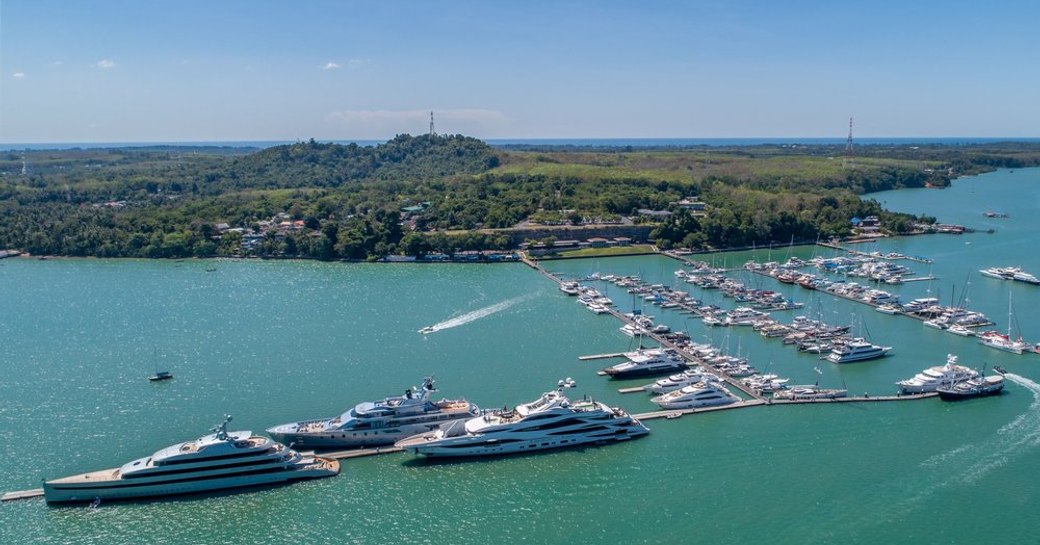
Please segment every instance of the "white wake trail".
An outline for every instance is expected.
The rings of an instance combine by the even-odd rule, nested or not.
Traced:
[[[865,514],[863,518],[846,520],[844,530],[852,531],[890,521],[908,517],[929,498],[947,487],[975,485],[989,473],[1025,455],[1040,445],[1040,384],[1016,374],[1006,373],[1004,377],[1032,393],[1033,399],[1027,409],[1006,424],[988,434],[978,434],[973,441],[928,458],[920,463],[919,470],[894,482],[888,482],[879,486],[902,488],[905,492],[901,500],[880,502],[864,501],[863,495],[857,494],[849,500],[848,511],[859,510]]]
[[[514,305],[530,298],[531,294],[512,298],[489,306],[466,313],[457,317],[446,320],[425,328],[420,331],[428,334],[460,326],[491,315],[509,308]]]

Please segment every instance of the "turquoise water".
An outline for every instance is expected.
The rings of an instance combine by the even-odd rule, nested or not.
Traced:
[[[626,444],[494,460],[430,464],[400,454],[346,461],[339,477],[239,494],[154,502],[106,504],[97,509],[47,507],[41,499],[0,504],[0,543],[366,543],[381,542],[652,543],[667,539],[724,543],[996,542],[1031,535],[1039,520],[1033,507],[1040,498],[1040,392],[1040,356],[1003,354],[909,319],[880,315],[867,307],[745,275],[751,284],[785,291],[831,320],[861,322],[873,340],[896,347],[891,358],[836,367],[744,330],[709,331],[697,320],[654,307],[645,309],[666,323],[748,355],[754,364],[800,381],[847,387],[853,392],[892,393],[894,382],[957,353],[964,364],[998,364],[1023,377],[998,398],[946,404],[933,400],[872,404],[751,408],[649,423],[652,435]],[[260,431],[273,424],[335,414],[351,404],[401,391],[434,373],[445,396],[465,396],[486,407],[528,401],[567,375],[579,381],[577,392],[639,412],[653,409],[646,396],[615,391],[641,381],[610,382],[594,374],[606,362],[580,362],[578,355],[621,351],[634,346],[611,318],[591,314],[524,265],[381,265],[243,261],[182,262],[8,259],[0,262],[0,491],[38,487],[42,479],[109,467],[203,433],[226,413],[234,414],[233,428]],[[1008,292],[1012,292],[1018,324],[1027,340],[1040,341],[1040,288],[979,277],[976,269],[1013,264],[1040,274],[1032,237],[1039,227],[1040,171],[1016,169],[957,181],[947,191],[911,190],[874,195],[892,209],[935,214],[942,220],[997,231],[993,234],[933,235],[890,240],[863,247],[933,257],[934,265],[911,264],[922,275],[933,273],[939,280],[895,287],[906,299],[933,294],[949,302],[967,287],[969,303],[1006,327]],[[674,284],[675,261],[662,256],[550,262],[546,266],[567,276],[614,272]],[[802,246],[706,256],[722,266],[831,251]],[[145,379],[159,367],[173,371],[176,379],[155,385]],[[631,296],[604,284],[619,308],[632,308]],[[984,219],[988,209],[1009,213],[1009,219]],[[437,323],[439,331],[423,337],[415,330]]]

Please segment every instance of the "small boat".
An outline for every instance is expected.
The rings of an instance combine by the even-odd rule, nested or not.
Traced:
[[[427,326],[418,330],[418,332],[425,335],[431,333],[432,333],[436,330],[431,326]]]
[[[993,366],[993,370],[997,373],[1002,376],[1007,374],[1007,373],[1006,369],[1000,366]]]
[[[954,324],[949,327],[946,331],[950,333],[955,334],[961,336],[972,336],[973,332],[968,328],[962,325],[958,324]]]
[[[173,374],[168,371],[158,371],[153,375],[148,377],[148,381],[161,381],[171,379],[173,378]]]

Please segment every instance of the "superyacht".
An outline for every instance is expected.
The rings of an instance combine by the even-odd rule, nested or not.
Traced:
[[[610,407],[601,402],[584,399],[573,403],[564,395],[563,390],[574,386],[574,380],[559,381],[558,387],[543,394],[535,401],[520,405],[511,410],[495,410],[465,421],[456,422],[439,430],[411,437],[397,442],[396,446],[408,452],[433,457],[466,457],[520,453],[590,444],[602,444],[619,442],[647,434],[649,430],[644,425],[621,409]]]
[[[979,373],[968,367],[957,364],[957,356],[949,354],[945,365],[931,367],[919,373],[912,378],[896,382],[902,393],[911,394],[932,392],[942,386],[947,386],[977,377]]]
[[[337,417],[284,424],[270,428],[266,431],[278,441],[297,446],[316,449],[370,447],[391,444],[406,437],[430,431],[459,420],[471,418],[480,413],[477,406],[463,399],[431,401],[429,396],[437,391],[432,377],[425,377],[420,388],[411,388],[405,391],[404,395],[387,397],[379,401],[360,403]]]
[[[241,487],[281,483],[293,480],[335,476],[339,471],[338,461],[311,456],[305,456],[266,437],[253,435],[250,431],[226,431],[231,417],[227,416],[222,424],[214,428],[213,433],[194,440],[173,445],[119,467],[45,481],[43,488],[46,501],[51,503],[68,502],[97,502],[104,500],[132,499],[224,490]]]
[[[885,356],[893,348],[874,345],[861,338],[856,338],[841,346],[834,347],[831,353],[826,356],[827,360],[833,363],[846,363],[878,358]]]
[[[625,362],[603,369],[604,373],[614,379],[627,379],[627,378],[668,374],[687,369],[689,364],[680,356],[671,351],[663,349],[640,350],[630,354],[625,354],[629,359]]]
[[[719,384],[714,382],[704,382],[684,387],[666,394],[652,398],[651,401],[664,409],[687,409],[731,404],[741,400]]]

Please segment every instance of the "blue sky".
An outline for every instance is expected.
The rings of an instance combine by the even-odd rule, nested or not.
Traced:
[[[385,139],[402,132],[425,133],[430,110],[435,112],[438,131],[491,138],[786,137],[843,137],[854,115],[857,136],[985,136],[1040,137],[1040,2],[871,2],[592,1],[304,1],[102,1],[0,0],[0,142],[83,142]]]

